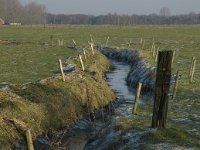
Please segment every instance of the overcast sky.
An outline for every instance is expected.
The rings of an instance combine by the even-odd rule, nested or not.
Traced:
[[[46,7],[48,12],[59,14],[59,13],[68,14],[79,14],[77,13],[88,14],[97,15],[110,13],[125,14],[140,14],[138,15],[144,14],[159,13],[160,8],[165,6],[166,7],[170,8],[171,12],[171,14],[183,14],[187,13],[192,12],[200,13],[200,0],[20,0],[23,4],[27,4],[29,2],[34,1],[40,4],[44,4]]]

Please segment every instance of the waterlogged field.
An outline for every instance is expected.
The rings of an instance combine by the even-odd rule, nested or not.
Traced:
[[[88,46],[87,42],[90,40],[90,34],[91,34],[96,45],[106,45],[116,47],[134,49],[142,49],[141,39],[145,41],[144,50],[144,56],[151,65],[157,65],[152,58],[150,50],[153,42],[155,43],[156,47],[175,50],[176,54],[173,69],[174,75],[179,68],[181,79],[179,82],[178,92],[176,98],[173,100],[170,99],[169,106],[167,130],[159,130],[151,137],[155,137],[151,140],[149,138],[149,143],[166,143],[170,145],[176,145],[198,149],[200,138],[200,26],[140,26],[128,27],[106,26],[46,26],[45,28],[42,26],[23,26],[19,27],[0,27],[0,33],[0,84],[11,83],[21,84],[38,80],[51,76],[58,67],[58,59],[77,54],[66,46],[73,46],[72,39],[74,39],[78,46]],[[130,128],[139,129],[149,127],[151,123],[152,107],[152,101],[142,106],[139,111],[139,115],[132,120],[124,118],[121,118],[120,126],[124,129]],[[196,57],[197,61],[194,79],[194,83],[190,83],[188,77],[192,56]],[[57,40],[62,38],[64,41],[64,47],[59,47]],[[109,41],[106,40],[109,35]],[[1,41],[10,41],[7,43]]]

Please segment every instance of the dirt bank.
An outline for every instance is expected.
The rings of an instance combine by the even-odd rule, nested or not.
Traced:
[[[105,56],[97,52],[94,57],[90,56],[90,57],[85,63],[86,72],[81,71],[80,63],[78,57],[74,59],[70,62],[76,67],[75,71],[66,75],[66,82],[62,82],[61,76],[56,75],[47,79],[33,83],[29,83],[25,85],[10,85],[1,89],[0,92],[0,149],[9,149],[13,145],[24,139],[24,130],[30,128],[34,139],[37,135],[41,134],[45,135],[51,128],[51,131],[62,129],[62,128],[71,124],[77,120],[86,116],[93,112],[94,110],[102,107],[108,104],[113,100],[115,100],[116,96],[110,88],[104,79],[104,73],[108,70],[110,63]]]

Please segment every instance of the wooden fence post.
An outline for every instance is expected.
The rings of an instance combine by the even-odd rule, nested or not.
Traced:
[[[141,37],[140,44],[142,44],[143,43],[143,39]]]
[[[192,84],[194,77],[194,76],[196,65],[196,59],[194,59],[193,64],[191,75],[190,81]]]
[[[51,46],[53,46],[53,35],[51,35],[50,38],[51,42]]]
[[[154,44],[153,42],[151,49],[151,53],[153,53],[154,45]]]
[[[155,44],[152,52],[152,56],[154,59],[156,50]]]
[[[175,83],[173,90],[173,94],[172,97],[174,99],[176,96],[178,85],[179,75],[179,71],[177,71]]]
[[[60,58],[59,61],[60,69],[63,81],[65,82],[65,76],[63,70],[62,62]]]
[[[172,62],[172,66],[173,64],[175,59],[176,53],[175,49],[173,52]]]
[[[83,52],[85,60],[87,60],[86,52],[85,48],[83,48]]]
[[[80,55],[79,54],[80,63],[81,61],[82,70],[85,71],[84,65],[82,60],[82,56]]]
[[[90,35],[90,39],[91,43],[94,43],[91,33]]]
[[[61,46],[65,45],[64,44],[64,40],[62,38],[61,42]]]
[[[58,46],[60,46],[60,40],[58,38]]]
[[[145,39],[142,44],[142,50],[144,50],[145,44]]]
[[[169,94],[170,85],[171,73],[171,69],[173,52],[170,50],[166,50],[164,51],[159,51],[158,58],[157,70],[156,79],[155,95],[153,112],[152,121],[152,127],[154,128],[158,127],[165,128],[166,126],[167,112],[168,108]]]
[[[155,64],[157,62],[158,58],[159,46],[157,50],[155,53]]]
[[[189,73],[189,77],[191,77],[193,67],[194,63],[194,61],[195,57],[193,55],[192,57],[191,64]]]
[[[76,43],[75,40],[73,40],[74,48],[78,45]]]
[[[137,91],[135,97],[134,105],[132,110],[132,114],[136,114],[137,112],[137,108],[139,101],[141,91],[142,87],[142,83],[138,83]]]
[[[93,55],[95,55],[94,50],[94,49],[93,45],[94,47],[93,43],[90,43],[91,50]]]
[[[30,129],[29,129],[25,131],[25,133],[27,141],[28,150],[34,150],[34,146],[33,145],[31,133]]]
[[[108,35],[106,42],[106,46],[108,46],[109,38],[109,37]]]

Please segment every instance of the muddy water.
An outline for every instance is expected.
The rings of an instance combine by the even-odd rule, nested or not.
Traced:
[[[84,119],[79,121],[69,130],[65,133],[61,142],[62,144],[59,149],[79,150],[86,149],[87,149],[87,143],[91,141],[92,139],[96,139],[96,136],[103,130],[104,130],[113,125],[115,119],[121,117],[119,116],[124,116],[128,117],[131,116],[131,113],[133,102],[135,90],[127,87],[126,80],[125,80],[130,70],[130,66],[122,62],[112,61],[112,68],[106,75],[107,81],[110,86],[118,95],[118,99],[121,99],[120,104],[119,106],[115,108],[114,112],[111,114],[106,114],[103,119],[97,119],[93,122],[88,118],[89,119]]]

